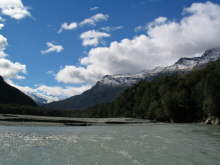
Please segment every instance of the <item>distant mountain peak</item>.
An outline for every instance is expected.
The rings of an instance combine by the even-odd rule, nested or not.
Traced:
[[[176,64],[183,65],[191,65],[193,60],[193,63],[195,61],[199,61],[200,59],[200,57],[188,58],[187,58],[183,57],[185,58],[181,58],[174,64],[178,65]]]
[[[215,48],[204,51],[206,52],[200,57],[207,57],[216,56],[220,56],[220,46],[219,48]]]
[[[215,48],[205,51],[203,55],[199,57],[188,58],[184,57],[179,59],[175,64],[165,67],[154,67],[156,68],[150,70],[146,70],[136,74],[126,74],[108,75],[104,76],[98,83],[103,85],[114,86],[130,86],[138,82],[138,81],[146,79],[149,80],[151,79],[160,73],[164,73],[180,71],[189,71],[193,69],[195,67],[197,67],[207,63],[211,61],[214,61],[220,58],[220,48]]]

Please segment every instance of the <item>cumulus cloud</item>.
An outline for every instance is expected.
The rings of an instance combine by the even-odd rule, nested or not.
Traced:
[[[107,27],[102,27],[101,30],[108,32],[119,30],[123,29],[123,26],[105,26]]]
[[[17,62],[13,63],[13,62],[4,58],[8,55],[4,52],[7,46],[8,45],[7,40],[4,36],[0,35],[0,75],[7,79],[24,79],[23,73],[24,75],[26,72],[26,66]]]
[[[142,32],[148,30],[148,29],[153,27],[156,26],[161,25],[165,23],[167,23],[165,22],[169,19],[165,17],[159,17],[157,18],[152,22],[147,24],[146,24],[143,26],[139,26],[135,27],[134,31],[137,32]]]
[[[103,32],[92,30],[82,33],[80,37],[83,41],[82,45],[85,46],[96,46],[102,42],[103,40],[103,38],[110,37],[110,34]]]
[[[25,74],[26,72],[26,66],[17,62],[14,63],[7,59],[1,58],[0,59],[0,75],[2,76],[6,79],[24,79],[25,77],[20,74]]]
[[[77,28],[78,26],[79,25],[75,22],[69,23],[69,24],[65,22],[65,23],[62,24],[58,32],[59,33],[60,33],[65,30],[72,30]]]
[[[23,5],[22,1],[20,0],[0,0],[0,12],[1,14],[9,16],[14,19],[18,20],[24,18],[28,16],[31,16],[30,12],[29,12],[27,7]]]
[[[97,80],[106,74],[131,73],[135,73],[146,69],[150,69],[159,66],[164,66],[172,64],[181,57],[192,57],[200,55],[206,50],[211,48],[220,46],[220,6],[211,2],[204,3],[194,3],[189,7],[184,9],[183,12],[182,19],[179,21],[168,20],[168,18],[160,17],[148,24],[146,34],[142,34],[131,39],[124,39],[119,42],[113,42],[107,47],[99,47],[91,49],[86,57],[80,59],[81,66],[67,66],[58,72],[56,77],[58,81],[61,81],[67,83],[84,82],[88,81],[95,82],[94,78]]]
[[[77,87],[70,87],[72,86],[65,87],[53,86],[41,85],[34,88],[33,88],[26,86],[22,86],[18,85],[11,81],[8,81],[9,84],[17,88],[22,91],[28,95],[32,97],[34,95],[41,98],[46,99],[48,103],[51,102],[56,101],[67,98],[73,96],[78,95],[82,93],[92,87],[88,85],[84,85]]]
[[[100,8],[97,6],[95,6],[91,8],[88,10],[93,11],[98,10]]]
[[[46,54],[54,52],[59,53],[63,51],[64,50],[63,46],[59,45],[56,45],[50,42],[48,42],[45,44],[49,47],[47,48],[49,49],[41,51],[41,54]]]
[[[90,70],[83,67],[69,66],[65,66],[64,68],[59,71],[56,75],[56,80],[60,82],[69,83],[85,83],[83,82],[90,83],[94,83],[98,78],[104,74],[104,71],[102,74],[101,70]]]
[[[58,33],[60,33],[65,30],[72,30],[77,28],[78,27],[82,27],[86,25],[96,26],[97,23],[101,21],[107,21],[109,17],[107,14],[99,13],[98,13],[94,15],[89,18],[87,18],[82,21],[78,23],[77,22],[73,22],[69,24],[65,22],[66,23],[63,23],[58,31]]]
[[[82,26],[86,25],[90,25],[95,26],[97,22],[102,21],[107,21],[109,17],[107,14],[99,13],[95,15],[94,15],[91,17],[86,19],[79,23],[81,24],[78,25]]]
[[[26,78],[23,75],[27,73],[26,69],[26,65],[22,64],[18,62],[12,62],[11,60],[7,59],[8,55],[8,54],[5,53],[6,47],[7,49],[8,43],[7,38],[0,34],[0,76],[4,77],[8,82],[11,79],[22,79]],[[21,19],[27,16],[30,16],[30,14],[25,6],[23,5],[21,0],[0,0],[0,14],[9,16],[12,18],[17,19]],[[1,22],[3,22],[6,20],[0,16],[0,31],[4,26],[5,25]]]
[[[24,75],[26,72],[26,66],[17,62],[14,62],[16,63],[4,58],[8,55],[5,52],[5,50],[8,44],[7,40],[4,36],[0,35],[0,75],[4,77],[6,79],[24,79],[23,73]]]

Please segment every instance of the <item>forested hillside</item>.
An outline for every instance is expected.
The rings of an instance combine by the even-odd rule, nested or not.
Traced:
[[[81,115],[93,117],[138,117],[161,121],[188,122],[199,121],[207,119],[209,117],[220,117],[220,60],[215,62],[211,62],[201,69],[196,69],[186,74],[175,74],[168,76],[162,76],[150,82],[148,81],[142,81],[134,86],[129,88],[112,103],[108,104],[99,105],[91,108],[84,111]]]

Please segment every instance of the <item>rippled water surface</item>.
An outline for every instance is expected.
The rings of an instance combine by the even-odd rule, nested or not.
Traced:
[[[220,165],[220,127],[216,126],[208,126],[193,124],[186,125],[176,124],[147,124],[143,125],[100,126],[82,127],[10,127],[0,126],[0,165],[149,165]]]

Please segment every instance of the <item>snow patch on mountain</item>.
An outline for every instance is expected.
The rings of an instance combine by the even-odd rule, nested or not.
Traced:
[[[136,83],[141,80],[149,80],[162,73],[169,73],[181,71],[188,71],[192,70],[192,69],[203,65],[209,63],[207,62],[215,61],[220,58],[220,48],[216,48],[205,51],[205,52],[201,57],[187,58],[183,58],[179,59],[176,63],[170,66],[164,67],[157,67],[151,70],[146,70],[136,74],[126,74],[108,75],[104,76],[103,79],[98,82],[99,84],[111,86],[130,86]]]

